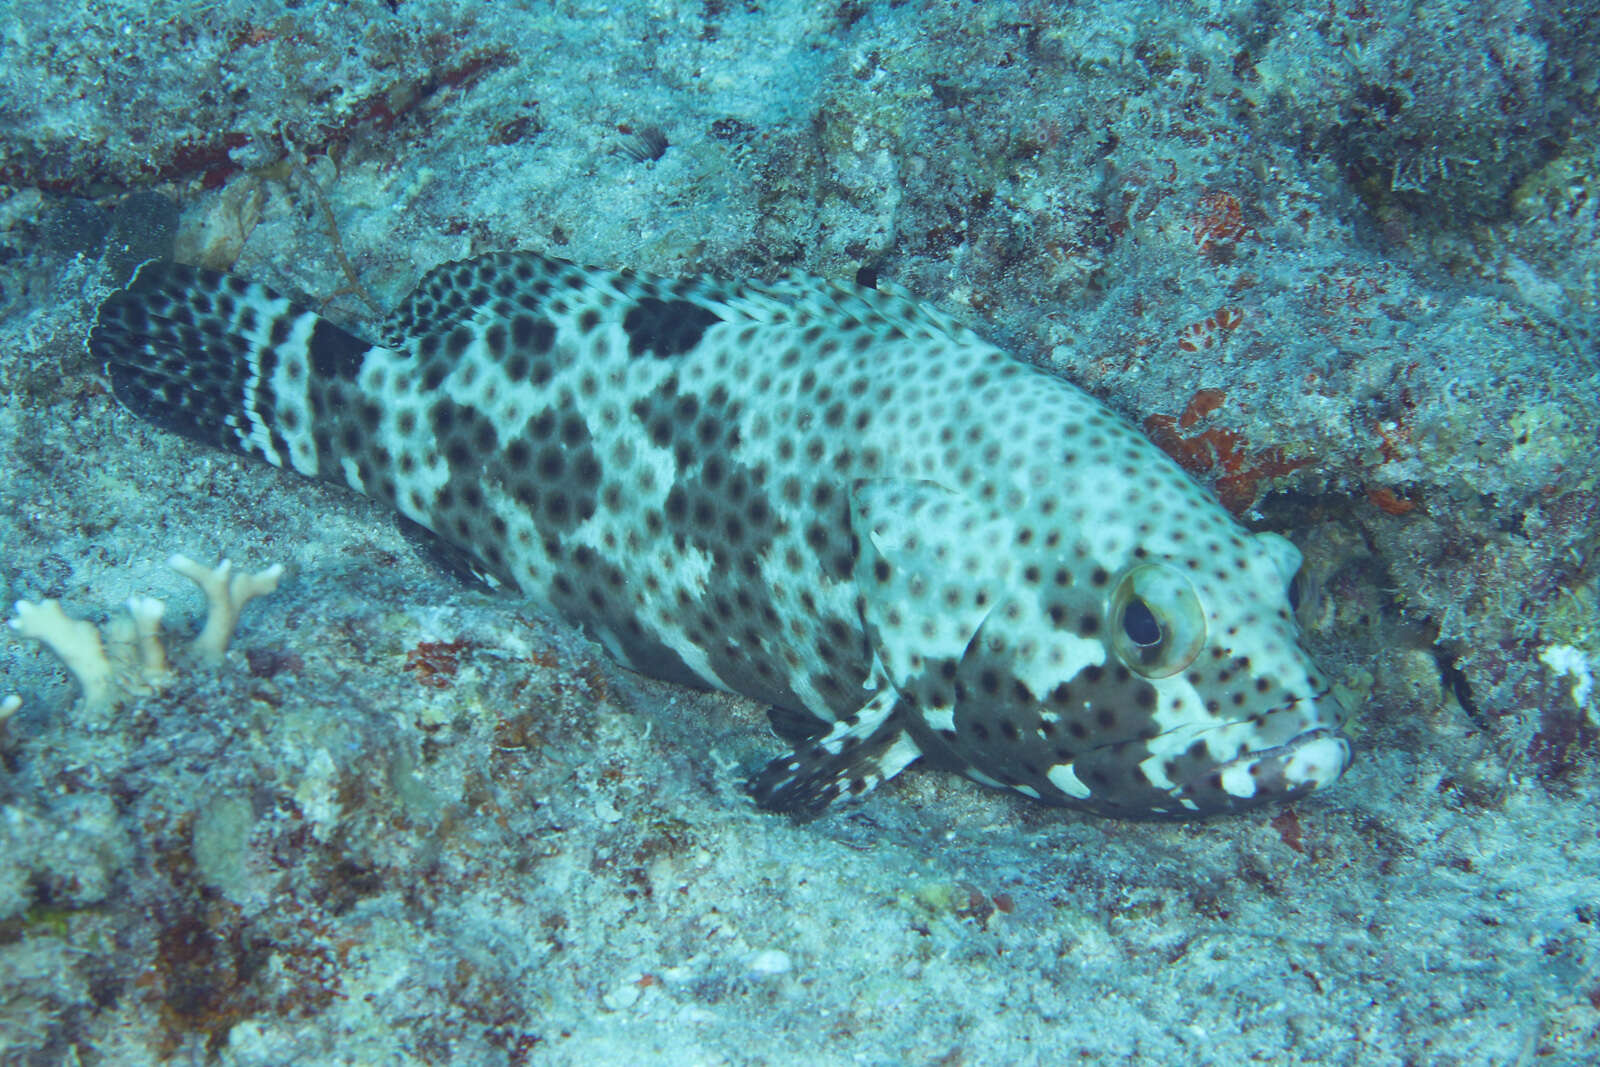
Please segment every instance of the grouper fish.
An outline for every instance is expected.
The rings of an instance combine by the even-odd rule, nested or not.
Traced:
[[[1290,591],[1301,555],[1282,535],[1248,532],[1163,452],[1094,397],[1004,353],[945,313],[898,294],[794,273],[771,282],[665,278],[522,252],[490,254],[434,268],[388,318],[376,344],[248,279],[167,262],[150,262],[102,305],[88,342],[125,408],[161,427],[386,501],[472,574],[582,628],[626,666],[652,676],[741,694],[764,704],[791,747],[747,783],[761,806],[808,817],[866,792],[917,760],[1044,802],[1116,817],[1199,817],[1298,797],[1338,780],[1350,759],[1343,707],[1299,644]]]

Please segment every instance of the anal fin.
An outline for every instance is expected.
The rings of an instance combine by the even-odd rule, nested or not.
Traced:
[[[885,687],[855,715],[835,723],[827,732],[798,744],[794,749],[769,763],[746,784],[760,808],[783,812],[804,820],[818,817],[835,804],[864,796],[879,784],[897,774],[922,754],[905,730],[903,718],[897,711],[901,697],[891,688]]]

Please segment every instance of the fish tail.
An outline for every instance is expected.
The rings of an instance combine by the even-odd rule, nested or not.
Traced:
[[[104,363],[115,397],[135,415],[184,436],[312,476],[354,483],[350,450],[341,446],[340,422],[365,417],[358,377],[369,354],[390,354],[314,313],[297,308],[270,288],[223,273],[164,261],[143,264],[129,284],[102,303],[88,342],[91,354]]]

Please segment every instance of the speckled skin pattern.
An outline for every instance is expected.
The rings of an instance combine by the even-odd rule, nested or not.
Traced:
[[[871,788],[918,758],[1040,800],[1114,816],[1180,816],[1232,811],[1299,795],[1337,780],[1349,760],[1342,710],[1299,645],[1288,592],[1300,555],[1283,537],[1247,532],[1149,441],[1084,392],[1002,353],[945,315],[898,295],[796,275],[766,284],[659,278],[515,252],[444,265],[427,276],[387,321],[382,346],[367,342],[250,281],[169,263],[151,263],[102,307],[90,343],[128,409],[177,432],[378,497],[435,535],[464,566],[581,626],[627,665],[656,676],[734,691],[772,706],[775,724],[797,745],[750,782],[762,805],[808,815]]]

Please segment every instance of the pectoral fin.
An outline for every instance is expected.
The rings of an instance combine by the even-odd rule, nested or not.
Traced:
[[[852,520],[860,547],[855,577],[864,602],[864,618],[870,642],[892,684],[902,687],[928,660],[958,660],[1006,587],[1012,563],[1004,547],[1012,543],[1015,531],[1012,519],[930,481],[858,481],[852,491]]]

